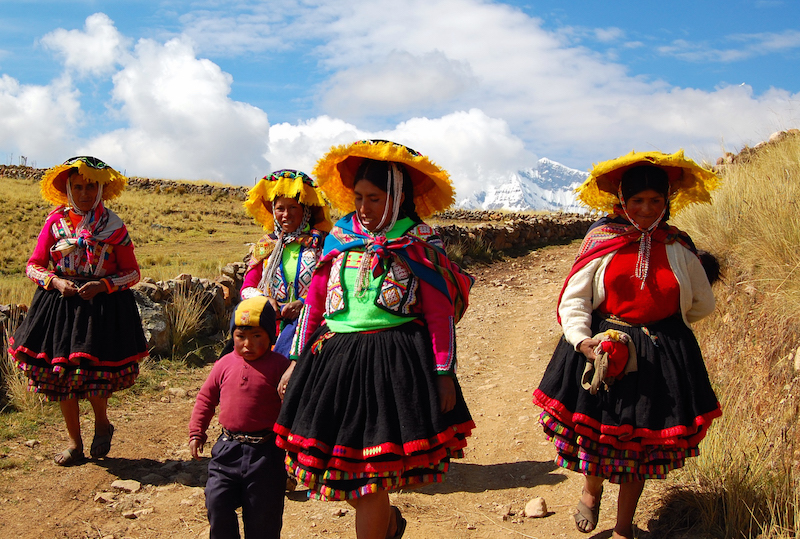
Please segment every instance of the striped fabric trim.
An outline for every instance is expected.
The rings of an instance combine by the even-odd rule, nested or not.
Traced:
[[[52,365],[54,369],[60,369],[62,365],[79,365],[82,359],[88,359],[95,365],[100,367],[107,366],[112,367],[122,365],[131,362],[137,362],[150,354],[146,351],[144,351],[117,361],[102,361],[97,357],[87,353],[81,352],[77,352],[71,353],[69,357],[61,357],[51,358],[46,354],[42,352],[37,353],[23,346],[14,347],[13,336],[9,338],[8,352],[17,362],[25,364],[16,359],[16,353],[21,352],[26,355],[39,359],[43,359]]]
[[[619,449],[627,449],[640,450],[643,446],[657,444],[677,445],[698,443],[705,435],[709,426],[715,418],[720,417],[722,412],[719,403],[716,409],[696,417],[691,426],[681,425],[659,430],[636,428],[630,425],[615,426],[602,424],[588,416],[571,412],[562,403],[549,397],[537,388],[533,395],[533,403],[541,408],[564,424],[578,433],[599,442],[609,444]]]

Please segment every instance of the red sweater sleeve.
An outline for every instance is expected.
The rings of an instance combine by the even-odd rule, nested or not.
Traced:
[[[207,436],[206,432],[214,415],[215,411],[220,399],[221,380],[224,369],[225,363],[218,361],[205,381],[197,395],[189,423],[189,439],[199,439],[203,444],[207,441]]]
[[[139,265],[134,253],[134,247],[132,242],[127,245],[118,245],[114,246],[113,252],[115,256],[116,269],[114,274],[107,276],[102,279],[109,293],[128,289],[140,281],[141,276]]]
[[[262,276],[264,260],[263,260],[249,267],[244,277],[242,286],[240,290],[240,298],[245,299],[259,295],[263,295],[261,291],[257,288]]]
[[[48,289],[51,281],[56,276],[55,272],[48,269],[51,261],[50,256],[50,249],[55,243],[55,239],[51,233],[51,229],[54,222],[60,218],[60,214],[53,212],[48,217],[37,239],[37,242],[33,252],[26,266],[26,276],[38,285]]]
[[[323,267],[318,266],[312,277],[305,303],[300,315],[298,325],[292,343],[289,359],[296,360],[307,345],[311,335],[321,324],[324,318],[328,282],[332,264],[327,262]]]
[[[456,364],[456,338],[453,306],[441,292],[420,278],[420,307],[431,337],[435,363],[435,368],[438,374],[454,375]]]

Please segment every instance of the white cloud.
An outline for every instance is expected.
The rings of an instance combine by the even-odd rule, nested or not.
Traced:
[[[272,171],[285,168],[299,170],[310,174],[319,158],[333,146],[344,144],[371,137],[371,135],[344,121],[326,116],[322,116],[295,124],[283,123],[272,125],[269,132],[269,150],[266,157],[272,166]],[[264,175],[271,171],[265,171]]]
[[[130,126],[104,134],[86,143],[86,152],[92,152],[111,162],[124,164],[129,172],[142,176],[215,180],[247,185],[269,165],[263,158],[268,142],[269,125],[266,113],[248,104],[234,101],[228,98],[232,78],[211,61],[196,58],[189,40],[173,39],[163,45],[151,40],[140,40],[130,60],[113,78],[114,85],[113,96],[120,105],[119,113]]]
[[[317,49],[326,67],[335,72],[333,85],[322,87],[325,110],[354,123],[360,116],[349,112],[357,100],[339,107],[348,95],[364,97],[366,92],[361,85],[367,82],[371,97],[360,112],[372,112],[372,122],[419,115],[413,103],[395,99],[397,80],[414,81],[414,101],[429,104],[426,116],[443,118],[459,110],[480,109],[487,117],[505,120],[512,134],[524,142],[526,148],[577,168],[627,152],[634,147],[655,147],[671,152],[682,146],[708,152],[718,149],[723,140],[735,144],[747,143],[769,131],[775,123],[797,117],[796,96],[772,92],[759,97],[722,88],[710,92],[676,87],[663,81],[632,75],[624,64],[610,60],[595,51],[571,44],[574,34],[567,31],[552,32],[542,28],[542,22],[506,5],[472,0],[414,0],[401,4],[378,0],[353,11],[342,6],[320,32],[326,41]],[[431,78],[411,63],[393,62],[393,77],[385,77],[386,57],[405,53],[412,59],[435,53],[458,65],[475,85],[446,95],[419,76]],[[612,29],[601,29],[599,35],[618,36]],[[788,115],[776,120],[777,110]],[[722,102],[736,109],[722,109]],[[577,32],[586,36],[585,28]]]
[[[63,58],[66,67],[82,75],[98,75],[110,73],[124,56],[129,40],[120,34],[109,17],[102,13],[97,13],[88,17],[85,22],[85,31],[58,29],[44,36],[41,41],[44,46],[54,51]]]
[[[622,29],[614,27],[610,27],[608,28],[600,28],[594,29],[594,35],[597,40],[601,42],[608,43],[612,43],[621,41],[625,37],[625,33]]]
[[[448,171],[461,198],[486,188],[486,184],[506,177],[511,173],[534,164],[538,158],[526,150],[522,141],[512,134],[506,121],[489,117],[480,110],[474,109],[466,112],[456,112],[437,119],[415,118],[386,130],[365,132],[351,124],[325,116],[294,125],[285,123],[272,126],[270,130],[270,150],[268,157],[274,169],[287,168],[298,169],[310,173],[317,161],[334,145],[348,144],[361,139],[386,139],[406,145],[424,154]]]
[[[204,1],[205,11],[179,14],[185,32],[165,42],[144,38],[133,48],[104,14],[92,15],[81,30],[56,30],[42,40],[64,61],[65,73],[49,86],[22,85],[7,75],[0,82],[0,138],[4,147],[32,153],[23,146],[57,154],[92,153],[139,176],[211,179],[246,185],[275,168],[295,168],[309,172],[329,147],[363,138],[387,138],[420,150],[450,171],[462,196],[511,171],[532,166],[541,155],[585,171],[589,164],[637,149],[653,148],[671,152],[682,146],[695,155],[719,155],[721,145],[753,144],[777,129],[797,126],[799,95],[777,89],[756,96],[750,87],[721,87],[711,91],[677,87],[656,78],[638,76],[612,57],[580,45],[580,41],[618,43],[613,49],[644,46],[639,41],[622,42],[626,32],[617,28],[545,28],[542,21],[507,5],[485,0],[379,0],[355,5],[344,0],[300,2],[269,0],[225,5]],[[254,52],[276,58],[274,65],[314,66],[319,82],[313,102],[321,105],[296,122],[269,126],[266,112],[230,97],[233,80],[222,68],[232,55],[242,66]],[[94,109],[80,107],[80,84],[113,81],[113,99],[104,104],[121,128],[77,141],[83,118],[91,118]],[[742,46],[729,53],[767,54],[797,47],[793,32],[739,36]],[[703,54],[708,45],[675,41],[671,53]],[[217,63],[198,57],[198,50],[217,55]],[[294,116],[289,99],[282,117]],[[165,27],[152,29],[152,36],[168,31]],[[277,73],[291,78],[291,70]]]
[[[767,55],[777,53],[792,51],[800,48],[800,31],[794,30],[787,30],[783,32],[770,32],[750,34],[739,34],[731,35],[726,39],[741,44],[738,48],[721,49],[712,47],[706,42],[692,42],[685,40],[675,40],[670,45],[659,47],[657,51],[668,56],[673,56],[691,62],[712,62],[729,63]]]
[[[27,156],[38,163],[47,163],[60,162],[69,157],[76,145],[75,133],[78,122],[80,106],[77,93],[70,85],[69,78],[62,78],[47,86],[25,85],[4,73],[0,78],[0,145],[10,153]]]
[[[334,74],[325,85],[322,108],[336,115],[342,115],[349,118],[378,115],[387,116],[399,113],[420,113],[431,109],[438,105],[458,98],[465,91],[478,85],[466,62],[448,59],[441,51],[433,51],[420,55],[391,50],[387,55],[373,62],[344,69]]]

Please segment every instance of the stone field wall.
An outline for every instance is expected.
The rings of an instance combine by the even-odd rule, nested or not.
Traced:
[[[223,339],[242,284],[247,265],[243,262],[233,262],[224,267],[221,275],[214,279],[200,279],[187,274],[182,274],[168,281],[158,281],[145,277],[133,289],[141,315],[148,344],[154,356],[170,356],[174,350],[171,308],[175,310],[176,296],[191,297],[203,306],[194,337],[197,344],[218,342]],[[499,255],[582,238],[594,218],[586,215],[570,214],[539,215],[493,211],[449,210],[434,216],[437,230],[447,246],[460,250],[466,270],[479,256],[474,253]],[[215,197],[230,196],[245,200],[249,188],[138,178],[129,178],[130,188],[162,192],[196,193]],[[40,180],[44,171],[33,167],[0,165],[0,177]],[[4,330],[10,315],[7,306],[0,310],[0,319]]]

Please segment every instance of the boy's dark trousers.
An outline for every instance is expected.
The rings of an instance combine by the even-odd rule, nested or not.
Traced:
[[[238,520],[235,510],[241,506],[245,539],[259,538],[280,539],[286,482],[286,472],[284,466],[285,451],[276,446],[272,434],[265,443],[253,444],[236,441],[223,434],[214,445],[208,471],[208,478],[205,489],[206,505],[210,528],[210,539],[240,538]]]

